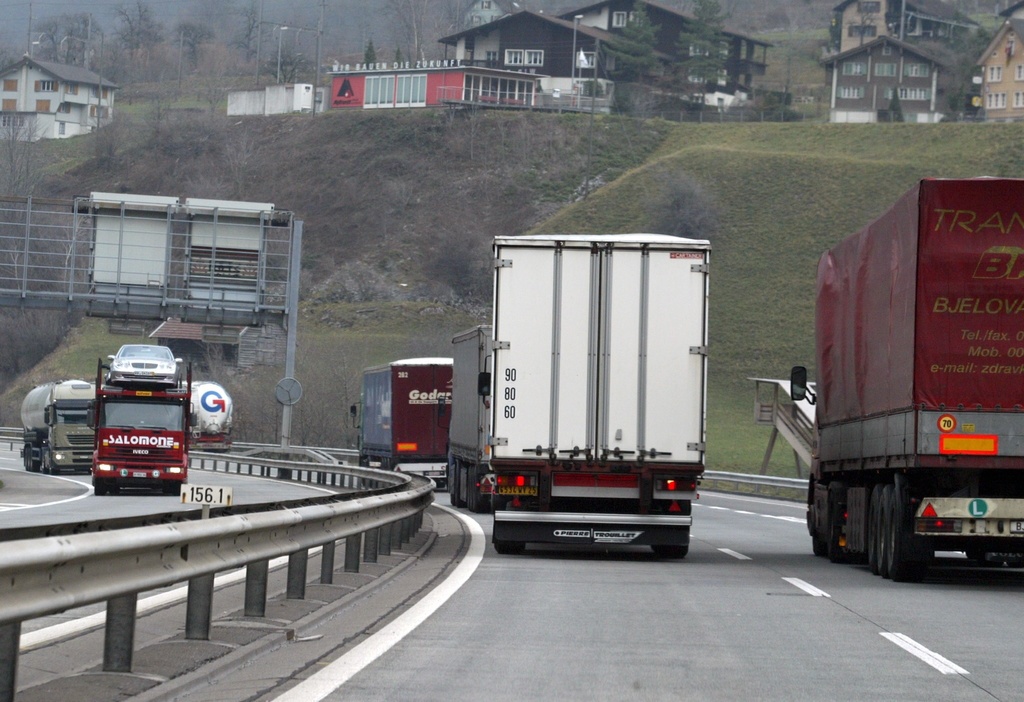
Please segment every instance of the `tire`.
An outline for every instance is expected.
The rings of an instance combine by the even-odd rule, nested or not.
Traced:
[[[890,578],[890,567],[892,556],[893,531],[892,526],[892,509],[894,488],[893,484],[886,484],[880,494],[880,499],[877,512],[880,525],[878,537],[878,544],[879,574],[884,578]]]
[[[105,481],[101,480],[94,480],[93,482],[94,494],[97,496],[103,496],[107,495],[108,491],[108,487]]]
[[[461,462],[456,459],[453,469],[453,483],[449,488],[453,505],[460,508],[467,506],[467,496],[463,486],[468,482],[466,479],[466,471]]]
[[[162,494],[180,497],[182,490],[182,483],[175,481],[166,481],[162,487]]]
[[[879,575],[879,548],[880,542],[878,537],[881,524],[879,518],[879,504],[881,500],[882,484],[876,484],[871,491],[870,496],[867,525],[867,560],[870,571],[875,575]]]
[[[684,559],[688,553],[688,545],[673,545],[663,544],[661,545],[652,545],[651,547],[655,555],[660,558],[673,559]]]
[[[898,490],[894,488],[891,494],[891,511],[892,553],[889,565],[889,577],[896,582],[920,582],[924,577],[927,571],[927,563],[916,559],[909,542],[912,536],[913,523],[905,490]]]
[[[839,543],[842,536],[842,516],[843,511],[840,504],[845,498],[845,484],[838,482],[834,482],[829,485],[828,496],[828,512],[827,516],[828,532],[826,536],[826,554],[831,563],[846,563],[847,557],[844,547]]]
[[[494,541],[493,545],[497,553],[503,555],[517,555],[522,554],[525,548],[525,544],[522,542],[504,541]]]
[[[812,550],[814,555],[818,557],[824,557],[828,555],[828,544],[826,540],[822,539],[815,535],[816,536],[812,536]]]

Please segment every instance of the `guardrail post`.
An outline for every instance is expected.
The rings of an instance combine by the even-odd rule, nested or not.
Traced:
[[[410,516],[402,519],[400,523],[401,529],[400,540],[403,545],[408,543],[411,541],[412,521],[412,517]]]
[[[131,672],[137,605],[137,592],[109,599],[106,604],[106,615],[103,662],[103,671],[108,672]]]
[[[289,555],[287,576],[286,599],[304,599],[305,595],[306,581],[308,562],[308,550],[304,549]]]
[[[391,547],[392,525],[389,523],[379,528],[378,554],[387,556],[391,555]]]
[[[344,572],[359,573],[360,552],[362,543],[362,534],[355,534],[346,538]]]
[[[335,559],[336,542],[333,540],[322,545],[321,560],[321,565],[320,584],[332,584]]]
[[[0,702],[13,702],[15,698],[18,661],[19,657],[21,622],[14,622],[0,626],[0,667]]]
[[[262,560],[249,563],[246,567],[244,616],[265,617],[266,602],[269,566],[269,560]]]
[[[378,559],[378,545],[380,529],[375,528],[365,532],[365,537],[363,551],[363,561],[370,563],[377,563]]]
[[[186,612],[186,625],[185,638],[189,640],[209,640],[212,618],[212,604],[215,574],[210,574],[196,577],[189,580],[188,585]]]
[[[403,542],[402,537],[403,525],[404,519],[399,519],[392,523],[391,527],[392,537],[392,545],[396,550],[401,548]]]

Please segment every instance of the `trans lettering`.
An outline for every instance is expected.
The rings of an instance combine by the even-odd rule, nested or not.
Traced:
[[[970,234],[993,233],[1007,234],[1014,229],[1024,234],[1024,218],[1019,212],[995,212],[986,216],[972,210],[936,209],[933,213],[937,215],[935,230],[951,233],[966,233]]]

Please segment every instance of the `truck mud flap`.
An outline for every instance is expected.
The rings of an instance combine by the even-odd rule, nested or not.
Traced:
[[[501,510],[494,513],[493,541],[497,542],[548,543],[590,545],[688,545],[692,518],[687,516],[591,514],[581,513],[544,513]]]

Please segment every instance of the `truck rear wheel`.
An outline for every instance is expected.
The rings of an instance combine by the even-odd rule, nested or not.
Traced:
[[[912,534],[912,516],[908,502],[906,491],[898,489],[894,486],[889,503],[891,514],[890,520],[891,526],[891,559],[889,563],[889,577],[895,582],[918,582],[923,579],[927,571],[927,562],[916,560],[910,542]]]
[[[879,535],[881,523],[879,517],[879,505],[881,500],[882,484],[876,484],[870,493],[866,537],[867,544],[868,564],[871,571],[874,575],[879,575]]]
[[[846,492],[845,484],[838,482],[834,482],[829,485],[828,494],[828,510],[827,519],[828,529],[826,546],[828,559],[833,563],[841,563],[847,560],[844,546],[842,542],[844,522],[844,507]]]
[[[449,487],[450,499],[454,507],[465,507],[467,503],[466,495],[463,490],[465,472],[458,460],[456,460],[453,465]]]

